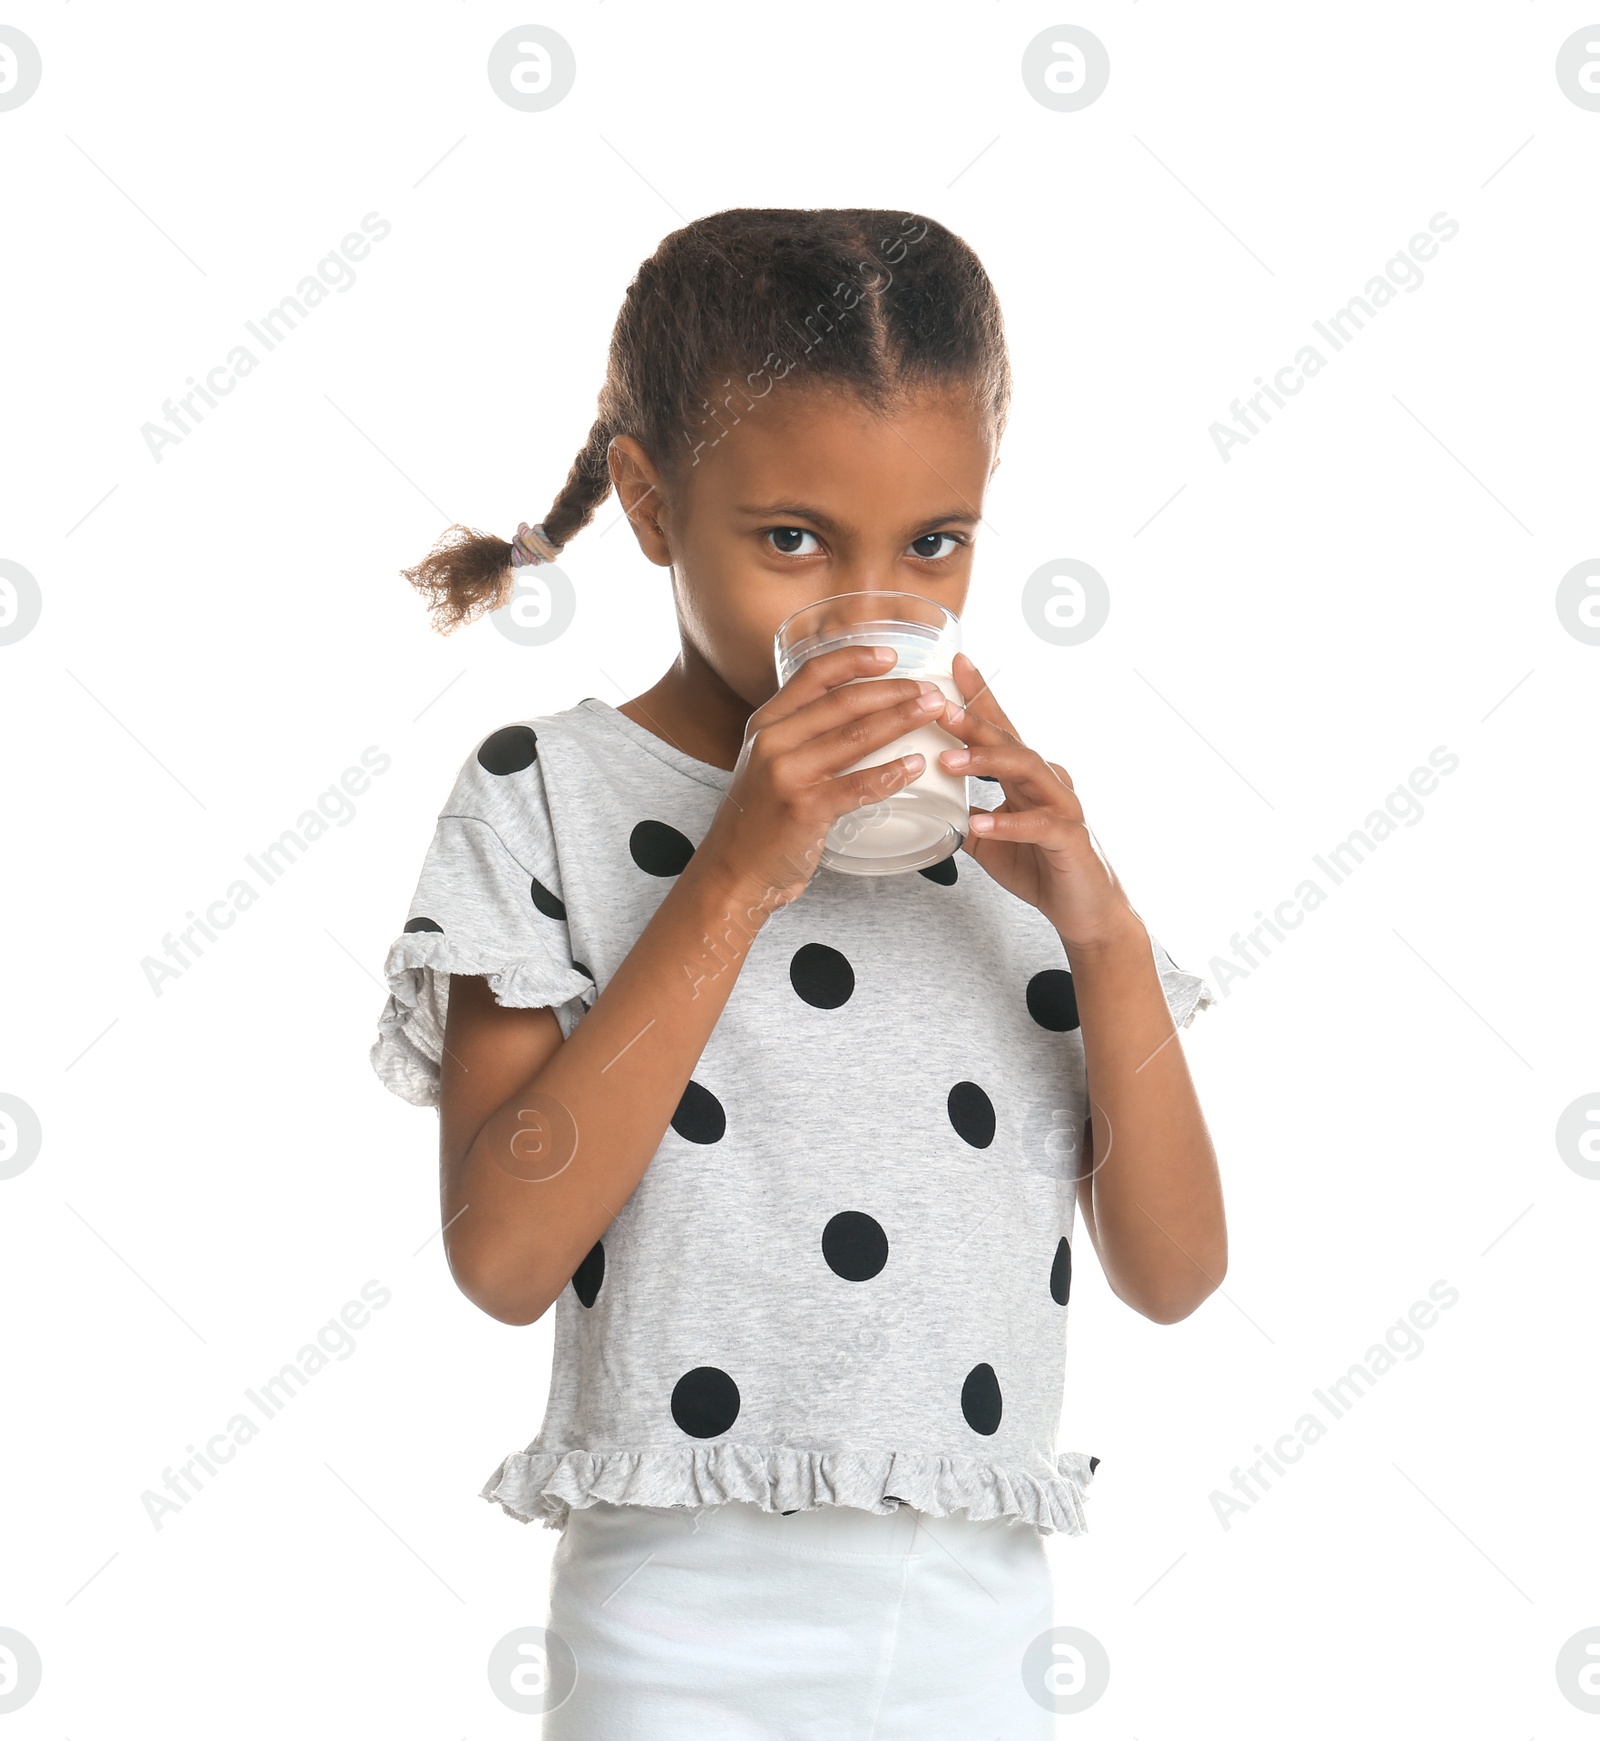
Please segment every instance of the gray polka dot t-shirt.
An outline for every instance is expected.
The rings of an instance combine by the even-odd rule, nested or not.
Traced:
[[[1098,1458],[1057,1447],[1074,1253],[1075,1167],[1087,1110],[1083,1046],[1064,948],[1050,923],[960,852],[923,871],[867,878],[824,869],[759,931],[645,1175],[556,1301],[551,1387],[538,1436],[499,1464],[481,1492],[516,1518],[564,1529],[571,1509],[595,1503],[701,1506],[738,1498],[777,1512],[839,1504],[884,1514],[904,1503],[933,1514],[1020,1520],[1047,1532],[1084,1530],[1083,1499]],[[384,964],[389,990],[371,1060],[384,1084],[412,1104],[435,1107],[450,974],[484,976],[500,1005],[551,1008],[567,1038],[618,968],[709,828],[733,774],[684,754],[601,699],[498,729],[469,756],[439,816],[405,925]],[[1211,993],[1153,946],[1174,1020],[1186,1026]],[[974,807],[1004,802],[997,782],[968,778]]]

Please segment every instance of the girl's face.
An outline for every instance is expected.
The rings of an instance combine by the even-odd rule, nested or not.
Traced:
[[[964,606],[985,488],[996,459],[993,434],[965,391],[930,390],[881,415],[841,391],[790,388],[778,390],[738,418],[724,410],[726,431],[668,486],[636,440],[619,436],[611,446],[612,478],[646,557],[671,570],[686,659],[710,668],[686,677],[717,678],[753,711],[777,690],[772,638],[784,618],[817,599],[853,590],[886,589],[914,592],[960,614]]]

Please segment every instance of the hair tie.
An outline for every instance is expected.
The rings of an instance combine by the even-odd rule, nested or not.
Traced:
[[[563,546],[556,544],[546,535],[543,524],[531,527],[524,523],[520,523],[512,543],[510,566],[534,565],[541,563],[554,563]]]

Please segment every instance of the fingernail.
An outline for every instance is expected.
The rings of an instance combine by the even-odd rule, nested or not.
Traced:
[[[981,812],[971,816],[970,825],[973,830],[979,832],[991,831],[994,825],[993,818],[987,813]]]
[[[959,749],[948,750],[942,753],[943,758],[947,765],[953,767],[965,766],[971,760],[971,753],[969,749],[963,747]]]

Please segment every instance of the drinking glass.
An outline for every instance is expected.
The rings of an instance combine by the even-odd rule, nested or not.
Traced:
[[[927,723],[852,763],[843,773],[889,762],[917,751],[925,757],[923,769],[908,784],[838,819],[826,836],[820,859],[822,867],[857,875],[884,875],[921,869],[941,861],[963,846],[969,822],[966,775],[947,772],[937,761],[941,751],[960,746],[961,741],[936,723]],[[846,680],[853,683],[897,677],[931,681],[952,701],[963,702],[953,676],[953,656],[961,647],[960,620],[938,603],[903,591],[867,590],[833,595],[814,602],[786,618],[775,634],[775,659],[780,683],[786,682],[809,658],[850,645],[883,645],[896,650],[897,663],[875,676]]]

